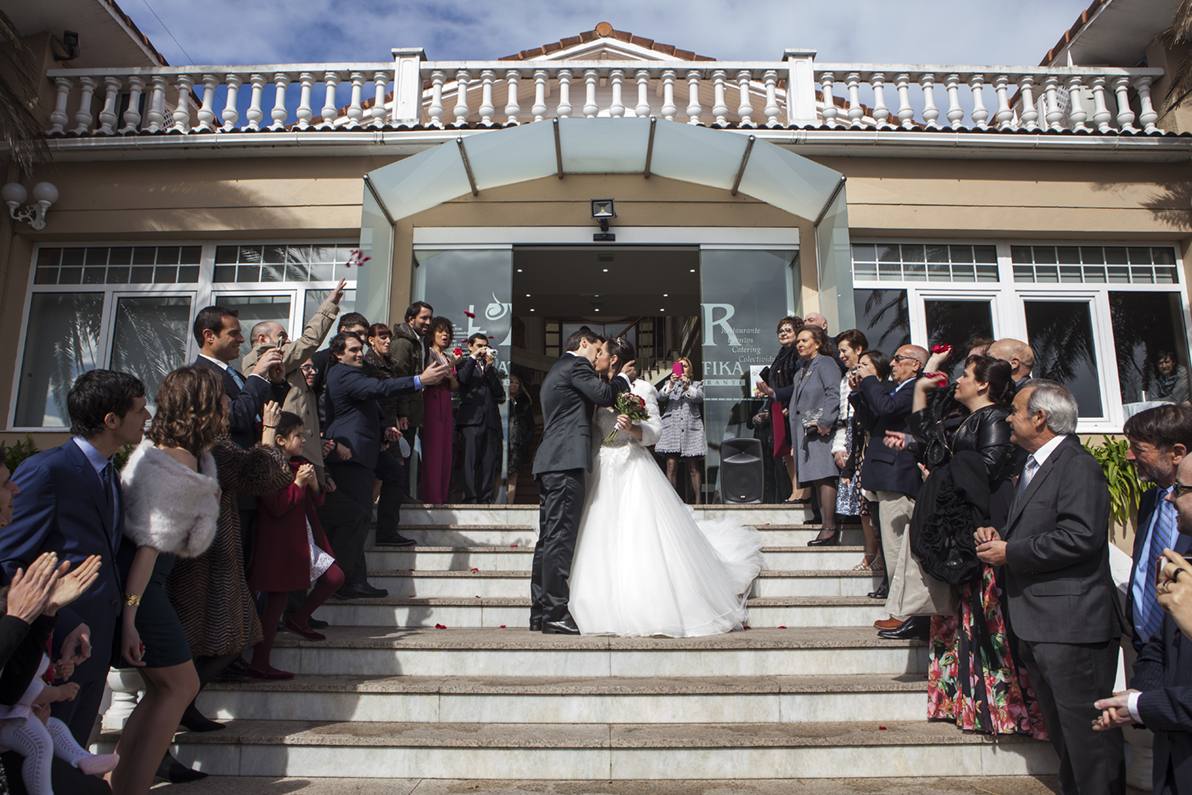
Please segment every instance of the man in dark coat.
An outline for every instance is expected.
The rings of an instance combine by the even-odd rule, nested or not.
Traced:
[[[463,470],[464,503],[491,503],[493,486],[501,460],[503,436],[499,406],[505,399],[505,392],[494,364],[493,351],[489,346],[487,336],[478,332],[468,339],[469,355],[457,369],[459,403],[455,420],[464,441]]]

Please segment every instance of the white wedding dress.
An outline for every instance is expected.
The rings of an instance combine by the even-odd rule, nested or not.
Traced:
[[[647,448],[660,438],[661,426],[656,389],[646,381],[638,380],[632,390],[646,401],[649,419],[641,423],[642,442],[622,430],[611,444],[603,441],[617,425],[614,409],[598,409],[592,422],[593,468],[587,479],[587,496],[579,528],[570,582],[570,611],[583,635],[653,636],[686,637],[718,634],[741,629],[747,618],[746,600],[752,583],[762,567],[761,536],[755,528],[741,525],[731,518],[696,522],[691,509],[680,499]]]

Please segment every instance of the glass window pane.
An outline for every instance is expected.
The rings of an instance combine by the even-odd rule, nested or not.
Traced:
[[[1169,248],[1160,248],[1156,247],[1151,249],[1151,253],[1153,260],[1156,265],[1174,265],[1175,261],[1174,250]]]
[[[977,282],[997,282],[999,279],[998,268],[995,263],[994,265],[977,265]]]
[[[954,376],[962,372],[965,355],[973,340],[979,337],[994,338],[991,303],[987,300],[975,301],[954,301],[926,300],[924,304],[929,348],[937,344],[949,344],[953,346],[954,353],[949,362],[951,366],[950,374]]]
[[[154,283],[176,283],[177,279],[177,267],[173,266],[159,267],[154,268]]]
[[[996,247],[992,246],[974,246],[975,261],[979,263],[996,264],[997,260]]]
[[[77,284],[81,283],[83,269],[79,267],[62,267],[59,273],[59,284]]]
[[[1035,355],[1035,366],[1032,372],[1033,376],[1058,381],[1070,391],[1079,403],[1080,417],[1101,417],[1105,415],[1102,404],[1090,303],[1081,301],[1043,301],[1027,300],[1024,304],[1029,343]]]
[[[876,262],[876,247],[871,244],[855,244],[852,249],[854,261]]]
[[[876,264],[868,262],[854,262],[854,278],[857,280],[876,280],[877,276]],[[51,269],[56,280],[56,269]]]
[[[1178,293],[1109,292],[1109,299],[1122,404],[1140,401],[1145,391],[1148,399],[1170,394],[1169,374],[1161,374],[1157,368],[1160,351],[1174,354],[1174,362],[1187,376],[1189,361],[1185,330]]]
[[[24,348],[15,420],[18,427],[66,427],[70,425],[66,402],[67,394],[77,376],[102,364],[103,356],[99,348],[104,296],[102,292],[65,294],[34,294],[31,299],[27,333]]]
[[[201,252],[202,250],[200,246],[181,247],[179,263],[183,265],[198,265],[201,261]]]
[[[218,283],[234,282],[236,275],[236,266],[232,265],[217,265],[214,269],[214,281]]]
[[[199,279],[199,266],[195,266],[180,266],[178,273],[178,282],[185,284],[197,283]]]
[[[332,290],[308,289],[305,293],[304,308],[302,323],[305,324],[315,313],[321,304],[330,294]],[[356,289],[345,289],[344,294],[340,302],[340,317],[355,310]],[[333,327],[319,348],[325,348],[330,344],[330,340],[334,333]]]
[[[112,337],[111,369],[130,373],[140,378],[145,385],[150,409],[155,405],[155,397],[161,381],[169,372],[186,364],[185,355],[191,320],[191,302],[188,297],[174,296],[144,296],[118,298]]]
[[[1057,263],[1056,247],[1046,246],[1036,246],[1032,247],[1034,260],[1036,264],[1042,263],[1051,264]]]
[[[250,348],[250,334],[253,326],[264,321],[277,321],[289,332],[290,326],[290,317],[291,297],[287,295],[218,295],[214,297],[214,304],[228,309],[238,311],[241,330],[245,340],[240,349],[240,356],[246,354]],[[231,365],[239,369],[239,358]]]
[[[260,275],[261,271],[261,266],[255,265],[240,265],[237,269],[237,281],[244,283],[253,283],[261,281]]]
[[[61,264],[64,266],[79,266],[83,265],[85,256],[85,249],[81,248],[68,248],[63,250],[62,255],[62,260]]]
[[[222,264],[233,264],[237,262],[238,250],[238,246],[217,246],[216,251],[215,262],[217,265]]]
[[[153,283],[154,267],[145,266],[143,267],[131,267],[130,282],[139,284],[144,283]]]
[[[1032,249],[1028,246],[1011,246],[1011,258],[1013,263],[1029,264],[1033,263]]]
[[[35,278],[35,284],[56,284],[58,276],[58,268],[37,268]]]
[[[1074,246],[1062,246],[1057,249],[1059,264],[1079,264],[1081,261],[1080,252],[1078,248]]]
[[[161,265],[174,265],[178,264],[180,253],[180,247],[158,247],[157,254],[156,264]]]
[[[906,290],[875,289],[871,290],[854,289],[855,315],[857,319],[857,328],[865,334],[870,347],[891,355],[899,347],[910,343],[910,328],[908,299]]]
[[[155,264],[156,258],[156,249],[152,247],[136,247],[133,252],[133,265],[151,265]]]
[[[954,245],[949,247],[949,252],[952,263],[971,263],[974,261],[973,256],[973,250],[971,246],[960,246]]]
[[[85,258],[85,264],[89,266],[103,266],[107,264],[108,252],[108,248],[87,248]]]
[[[943,262],[945,263],[950,261],[948,247],[949,246],[943,245],[926,246],[928,262]]]
[[[83,284],[103,284],[105,280],[105,274],[106,268],[100,267],[89,267],[83,269]]]
[[[62,254],[62,249],[56,248],[43,248],[39,250],[37,261],[38,267],[56,267],[60,265]]]
[[[125,266],[109,267],[107,270],[107,277],[106,282],[109,284],[128,284],[130,276],[130,268]]]
[[[944,281],[951,281],[951,275],[950,266],[946,263],[928,263],[928,280],[933,282]]]
[[[922,262],[913,262],[904,264],[904,278],[910,281],[916,281],[921,282],[926,281],[927,277],[926,272],[926,265]]]

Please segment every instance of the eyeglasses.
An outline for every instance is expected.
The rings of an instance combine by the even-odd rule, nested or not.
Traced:
[[[892,358],[892,361],[897,362],[905,360],[909,360],[918,361],[915,357],[897,354]]]
[[[782,335],[783,334],[789,334],[794,333],[794,328],[782,328],[778,330],[778,334]]]
[[[317,368],[311,364],[304,364],[299,367],[305,373],[313,373],[317,372]]]
[[[1172,494],[1175,499],[1179,499],[1184,492],[1192,491],[1192,485],[1187,485],[1175,482],[1172,487]]]

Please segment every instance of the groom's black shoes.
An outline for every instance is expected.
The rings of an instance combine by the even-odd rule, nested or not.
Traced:
[[[535,632],[539,632],[543,631],[543,620],[541,616],[536,616],[530,618],[529,627],[530,631]]]
[[[562,619],[558,621],[547,621],[543,623],[542,630],[543,634],[558,634],[579,635],[580,631],[571,616],[567,615]]]

